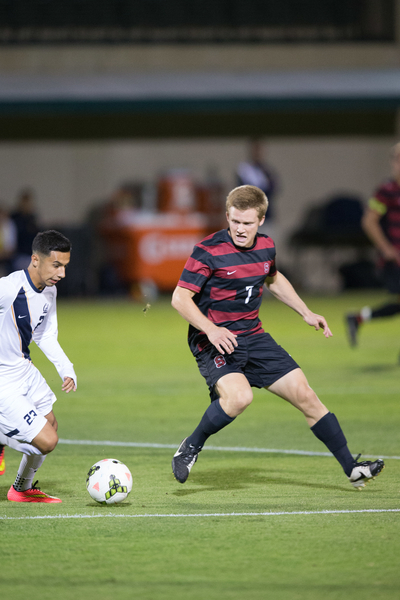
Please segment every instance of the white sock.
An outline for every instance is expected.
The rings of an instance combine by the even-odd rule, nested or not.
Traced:
[[[20,442],[8,437],[1,432],[0,433],[0,445],[8,446],[9,447],[24,454],[31,455],[41,455],[41,451],[31,444],[24,442]]]
[[[371,319],[372,309],[368,306],[366,306],[361,309],[360,314],[363,322],[364,321],[368,321]]]
[[[31,456],[25,455],[22,457],[18,472],[16,479],[14,483],[14,488],[18,491],[24,491],[32,488],[33,479],[36,473],[39,468],[43,463],[47,455],[40,454]]]

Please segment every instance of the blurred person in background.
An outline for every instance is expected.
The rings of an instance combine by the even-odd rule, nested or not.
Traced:
[[[8,275],[11,270],[11,262],[17,246],[17,230],[13,221],[9,216],[7,211],[4,206],[0,205],[0,277]]]
[[[275,240],[276,236],[276,208],[275,203],[279,185],[278,177],[276,173],[270,166],[265,158],[267,152],[264,145],[260,139],[253,139],[249,141],[248,152],[248,160],[239,163],[236,172],[237,186],[248,185],[252,185],[261,189],[268,198],[269,206],[265,219],[264,229],[268,229],[268,235],[271,235]]]
[[[357,339],[360,327],[366,322],[377,318],[392,317],[400,312],[400,141],[392,149],[391,159],[392,177],[381,185],[370,200],[362,219],[362,225],[365,232],[379,253],[378,266],[379,273],[385,288],[390,294],[395,294],[396,298],[375,308],[366,306],[356,313],[350,313],[346,315],[346,325],[350,345],[354,347],[357,343]]]
[[[35,203],[35,196],[33,190],[29,188],[25,188],[18,193],[16,208],[10,215],[16,227],[17,233],[17,245],[15,255],[12,264],[12,270],[26,269],[30,263],[32,246],[33,240],[39,231]]]
[[[116,270],[111,259],[112,252],[108,234],[110,230],[115,230],[116,225],[120,227],[134,220],[141,210],[141,185],[134,182],[123,182],[114,189],[109,196],[94,203],[87,212],[85,220],[89,242],[89,258],[90,270],[88,276],[90,293],[118,293],[123,289],[123,285],[119,278]]]

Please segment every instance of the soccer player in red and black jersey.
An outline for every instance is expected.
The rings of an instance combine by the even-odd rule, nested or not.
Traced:
[[[226,202],[228,228],[209,236],[196,245],[186,264],[172,298],[172,305],[189,324],[189,346],[210,389],[211,403],[193,433],[183,440],[172,460],[172,467],[175,478],[181,483],[185,482],[207,438],[229,424],[250,405],[253,398],[252,387],[264,388],[289,402],[303,413],[312,431],[336,457],[354,487],[361,488],[367,480],[378,474],[384,466],[383,460],[359,462],[351,455],[344,435],[336,417],[323,405],[309,385],[303,372],[291,356],[264,331],[258,315],[264,283],[273,295],[298,313],[308,325],[321,330],[328,339],[332,334],[324,317],[312,312],[301,299],[287,279],[276,268],[274,243],[271,238],[258,232],[259,226],[263,224],[269,202],[263,191],[254,186],[246,185],[231,190]]]
[[[396,300],[373,309],[367,306],[357,313],[346,315],[346,321],[350,345],[356,346],[358,330],[361,324],[372,319],[391,316],[400,313],[400,142],[392,148],[392,178],[379,187],[371,199],[363,217],[362,223],[364,230],[378,251],[380,256],[378,265],[384,285],[388,292],[397,295]]]

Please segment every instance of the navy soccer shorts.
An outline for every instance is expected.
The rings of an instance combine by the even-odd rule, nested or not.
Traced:
[[[240,335],[236,338],[238,345],[232,354],[222,354],[210,343],[195,357],[201,374],[205,379],[209,387],[211,401],[217,399],[218,395],[215,390],[215,385],[222,376],[231,373],[240,373],[244,374],[252,387],[262,388],[269,386],[282,377],[299,366],[285,350],[275,342],[269,334],[264,332],[247,336]]]

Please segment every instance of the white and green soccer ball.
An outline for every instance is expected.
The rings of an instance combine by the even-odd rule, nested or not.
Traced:
[[[132,476],[130,471],[126,465],[115,459],[104,459],[95,463],[90,469],[87,475],[86,482],[86,486],[91,498],[101,504],[114,504],[122,502],[126,499],[132,488]]]

